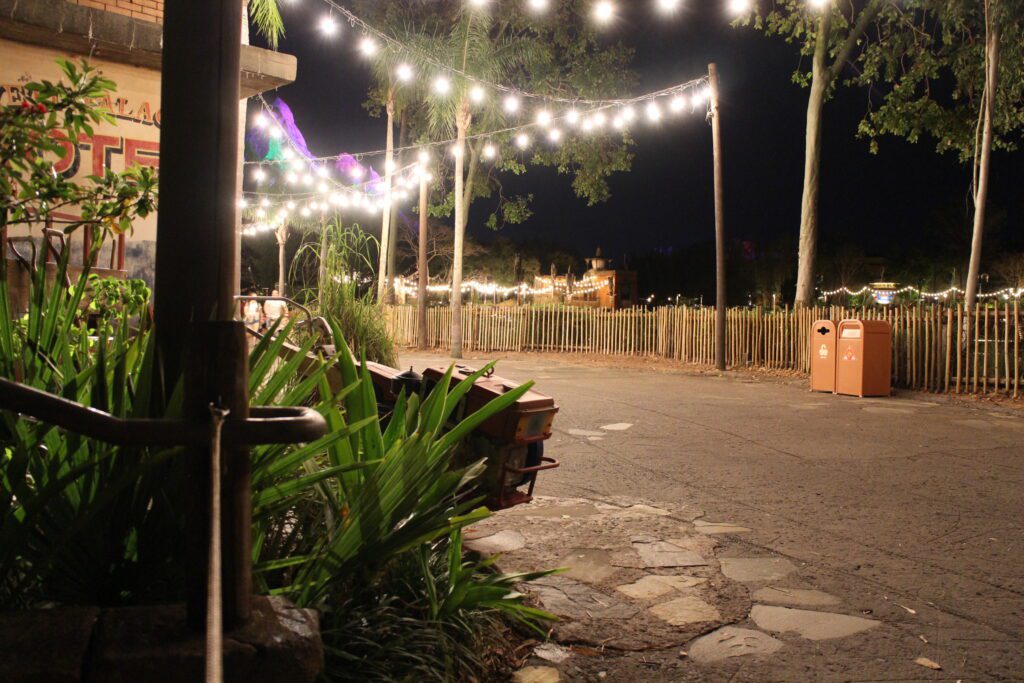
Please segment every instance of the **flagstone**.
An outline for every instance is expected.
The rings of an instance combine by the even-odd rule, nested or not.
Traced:
[[[762,557],[764,558],[720,558],[721,570],[725,576],[736,581],[745,582],[774,581],[785,577],[797,569],[788,559],[780,558]]]
[[[713,535],[718,534],[734,534],[751,532],[750,528],[745,527],[725,522],[712,522],[701,520],[696,520],[693,522],[695,530],[703,534]]]
[[[783,642],[757,630],[726,626],[695,640],[688,649],[689,658],[699,663],[712,663],[736,657],[769,654],[776,652],[784,646]]]
[[[757,626],[768,631],[780,633],[794,632],[810,640],[825,640],[850,636],[878,626],[880,621],[850,615],[774,606],[755,605],[751,611],[750,616]]]
[[[631,544],[640,557],[643,567],[649,568],[705,566],[709,563],[699,554],[691,550],[682,548],[675,544],[664,541],[649,542],[645,541],[635,541]]]
[[[674,626],[682,626],[695,623],[721,621],[721,615],[718,609],[696,596],[685,596],[668,602],[651,607],[649,611],[656,616]]]
[[[675,576],[647,575],[633,583],[616,587],[618,591],[634,599],[653,599],[672,592],[694,587],[706,582],[706,578],[681,575]]]
[[[506,553],[521,549],[526,546],[526,540],[522,533],[514,530],[503,530],[494,534],[465,541],[465,547],[484,555],[492,555],[498,553]]]

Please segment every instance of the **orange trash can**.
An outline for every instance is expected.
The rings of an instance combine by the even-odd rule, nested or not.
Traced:
[[[845,320],[840,322],[838,330],[838,351],[835,393],[860,397],[875,396],[887,396],[891,395],[892,328],[888,322],[880,320]]]
[[[818,320],[812,324],[810,339],[810,349],[811,391],[834,393],[836,388],[836,369],[837,327],[835,322],[831,320]]]

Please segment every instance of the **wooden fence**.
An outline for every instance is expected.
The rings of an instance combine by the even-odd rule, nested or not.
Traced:
[[[934,392],[991,393],[1020,398],[1022,348],[1024,329],[1019,301],[1004,301],[978,306],[969,317],[962,306],[925,305],[881,308],[849,309],[834,306],[770,311],[741,308],[728,310],[726,360],[729,368],[758,368],[808,373],[810,366],[810,331],[814,320],[856,318],[889,320],[893,327],[893,381],[896,386]],[[468,352],[543,352],[654,357],[707,366],[714,365],[714,308],[668,307],[611,310],[557,305],[516,306],[466,305],[463,314],[463,345]],[[399,346],[417,346],[416,306],[396,306],[388,310],[389,324]],[[447,307],[428,308],[427,348],[450,349],[451,310]]]

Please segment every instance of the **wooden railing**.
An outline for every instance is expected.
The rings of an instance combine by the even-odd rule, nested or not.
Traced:
[[[1024,325],[1018,300],[979,305],[968,315],[963,306],[925,305],[881,308],[849,309],[835,306],[767,311],[740,307],[728,310],[726,356],[729,368],[754,368],[809,373],[810,333],[814,320],[856,318],[889,320],[893,327],[893,385],[933,392],[990,393],[1021,398]],[[714,308],[666,307],[611,310],[556,305],[526,306],[466,305],[463,314],[463,348],[469,352],[537,352],[661,358],[707,366],[714,365]],[[417,346],[416,306],[395,306],[387,310],[390,327],[399,346]],[[447,307],[428,308],[427,348],[450,349],[451,310]]]

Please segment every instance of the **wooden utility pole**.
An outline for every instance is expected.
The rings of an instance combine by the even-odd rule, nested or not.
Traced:
[[[427,214],[428,194],[428,174],[426,168],[420,168],[419,204],[418,270],[417,306],[418,324],[418,348],[424,351],[427,347],[427,288],[429,275],[427,246],[428,236],[428,218]]]
[[[239,151],[238,144],[242,3],[237,0],[178,0],[166,3],[163,33],[162,84],[161,169],[155,283],[155,333],[165,397],[184,379],[184,414],[189,419],[210,421],[210,404],[229,410],[231,420],[248,418],[247,348],[243,323],[234,320],[236,277],[236,233]],[[249,454],[246,448],[227,448],[221,453],[221,519],[224,628],[230,630],[245,622],[250,614],[252,589]],[[205,629],[207,564],[210,533],[210,450],[194,448],[171,464],[181,470],[167,481],[187,482],[187,488],[168,489],[158,503],[187,508],[187,526],[182,538],[173,539],[187,549],[189,621],[196,629]]]
[[[724,221],[723,212],[723,184],[721,150],[719,95],[719,85],[716,63],[711,63],[708,68],[709,72],[710,101],[713,144],[716,263],[715,365],[718,370],[725,370],[727,295]]]

